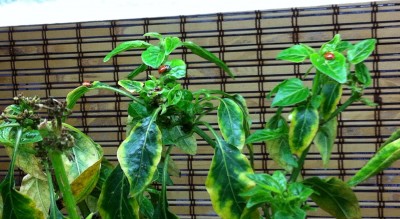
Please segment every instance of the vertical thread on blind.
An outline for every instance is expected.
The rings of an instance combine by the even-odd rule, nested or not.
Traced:
[[[346,172],[344,162],[345,157],[344,146],[343,128],[344,122],[343,124],[342,114],[339,114],[337,118],[338,121],[341,121],[338,123],[337,136],[338,141],[337,144],[337,150],[339,159],[337,160],[338,164],[339,175],[338,177],[343,180],[345,179]],[[332,26],[333,24],[332,33],[332,37],[339,33],[340,29],[339,17],[340,13],[340,8],[336,5],[332,5]],[[341,100],[340,103],[338,104],[341,104]]]
[[[149,31],[150,20],[148,18],[144,18],[143,21],[144,22],[143,27],[143,34],[148,33]],[[151,70],[148,68],[146,68],[146,78],[149,78],[150,73],[151,75]],[[150,40],[150,38],[146,36],[144,40],[147,42],[151,41]]]
[[[49,61],[48,44],[47,33],[48,29],[47,25],[43,25],[42,27],[42,31],[41,31],[43,43],[42,47],[44,58],[43,60],[44,64],[45,73],[46,93],[46,98],[50,97],[51,96],[52,84],[50,80],[50,77],[51,71],[49,67]]]
[[[292,31],[292,40],[293,44],[299,44],[299,36],[300,28],[298,22],[299,13],[299,9],[297,8],[293,8],[291,9],[292,13],[291,19]],[[294,63],[293,66],[293,72],[296,77],[297,78],[301,78],[300,64],[296,63]]]
[[[18,75],[15,64],[16,59],[16,55],[14,50],[15,46],[14,35],[14,28],[9,26],[8,31],[9,50],[10,59],[11,75],[12,81],[11,79],[12,85],[12,93],[13,97],[16,97],[18,95],[18,91],[19,89],[17,79]]]
[[[77,42],[76,47],[77,45],[77,54],[78,52],[77,65],[79,70],[78,75],[79,84],[81,84],[86,80],[84,79],[85,69],[83,63],[84,54],[83,53],[81,31],[81,23],[77,23],[75,31],[76,35]],[[84,134],[88,134],[89,130],[88,121],[87,123],[88,113],[86,109],[87,99],[85,95],[83,95],[80,99],[80,105],[79,103],[80,108],[81,116],[82,114],[81,120]]]
[[[260,110],[259,116],[261,129],[262,127],[263,129],[266,122],[266,110],[265,95],[266,91],[264,89],[265,76],[263,70],[264,66],[264,62],[263,55],[264,47],[262,41],[263,30],[261,24],[262,12],[258,10],[255,13],[255,17],[256,41],[257,47],[256,52],[257,56],[257,61],[258,91],[260,95],[258,98],[258,106]],[[265,143],[261,143],[262,168],[264,172],[268,172],[268,154],[267,149]]]
[[[219,58],[223,61],[225,61],[225,54],[224,33],[223,24],[224,20],[224,16],[222,13],[218,13],[217,16],[217,23],[218,39],[219,53],[218,51]],[[226,91],[226,85],[227,77],[223,69],[219,68],[220,78],[221,76],[220,90],[225,91]]]
[[[121,103],[122,99],[120,94],[114,92],[114,95],[116,100],[114,104],[115,104],[116,120],[116,125],[118,130],[117,135],[117,140],[119,144],[121,144],[123,140],[124,129],[122,119],[123,114],[123,110],[121,108]],[[118,58],[114,55],[112,59],[113,67],[113,79],[115,86],[120,86],[118,85],[119,77],[119,69]],[[111,21],[111,25],[109,29],[111,38],[112,38],[112,48],[115,48],[117,45],[117,40],[118,42],[116,31],[116,21]]]
[[[371,37],[377,39],[376,47],[373,53],[372,71],[374,72],[373,82],[374,92],[374,100],[378,105],[374,108],[375,131],[376,142],[375,145],[375,152],[379,149],[383,141],[381,129],[382,129],[382,122],[381,117],[382,103],[381,94],[380,83],[379,79],[381,78],[379,67],[380,58],[379,57],[379,39],[378,32],[379,24],[377,18],[378,9],[378,5],[374,2],[370,4],[372,8],[371,13],[371,20],[372,26],[371,33]],[[379,218],[385,218],[384,214],[385,202],[383,195],[385,189],[383,179],[383,171],[381,171],[376,177],[378,189],[377,195],[378,207],[377,209]]]
[[[196,188],[194,180],[194,176],[193,161],[194,157],[191,155],[187,155],[187,160],[188,176],[189,192],[188,196],[189,202],[189,212],[191,219],[195,219],[196,217],[196,201],[195,197],[194,192]],[[190,80],[190,76],[188,75],[190,71],[190,67],[188,63],[187,62],[187,56],[188,51],[186,47],[182,47],[182,59],[186,64],[187,63],[187,75],[186,76],[183,80],[183,86],[186,90],[187,89],[189,88]],[[186,16],[180,16],[179,18],[180,22],[179,26],[179,30],[181,38],[182,41],[186,41],[187,36],[186,27]]]

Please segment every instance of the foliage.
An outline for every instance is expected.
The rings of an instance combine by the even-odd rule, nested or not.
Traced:
[[[143,35],[159,39],[157,44],[151,44],[141,39],[122,43],[105,56],[104,62],[123,52],[132,49],[142,49],[142,63],[114,87],[99,81],[87,82],[68,93],[65,103],[51,98],[45,100],[21,96],[16,97],[16,103],[7,107],[1,116],[0,125],[0,143],[6,147],[11,158],[8,175],[0,184],[2,212],[4,218],[64,218],[60,210],[66,209],[69,218],[135,218],[162,219],[179,218],[169,209],[167,186],[174,184],[169,176],[180,174],[170,154],[174,147],[189,155],[197,155],[197,135],[208,143],[215,151],[205,184],[215,211],[222,219],[283,218],[303,219],[312,208],[306,203],[310,198],[322,209],[337,218],[361,218],[357,199],[351,188],[388,167],[399,158],[399,132],[394,133],[372,159],[352,178],[346,183],[336,178],[301,178],[300,173],[312,144],[320,151],[323,164],[327,167],[336,136],[337,116],[355,101],[372,104],[361,96],[372,80],[364,62],[373,51],[376,41],[372,39],[362,41],[354,45],[341,39],[339,34],[323,45],[318,51],[304,44],[294,45],[278,54],[278,59],[298,63],[310,60],[312,67],[300,78],[289,78],[273,88],[268,96],[272,107],[277,107],[276,113],[270,119],[263,130],[258,130],[250,135],[251,121],[245,99],[240,95],[205,89],[195,91],[185,90],[178,80],[187,76],[186,61],[169,57],[178,47],[185,47],[193,53],[217,65],[233,78],[233,74],[224,62],[208,51],[191,42],[153,32]],[[126,137],[119,147],[117,153],[118,163],[114,166],[103,157],[102,148],[82,132],[65,122],[79,99],[85,94],[97,89],[110,90],[131,99],[127,109]],[[254,172],[253,143],[263,141],[267,143],[267,148],[272,158],[282,169],[269,174]],[[27,173],[19,190],[15,187],[14,172],[15,165]],[[209,113],[216,113],[217,129],[202,119]],[[339,106],[344,87],[351,89],[351,97]],[[312,86],[308,87],[304,81],[315,70]],[[292,107],[288,121],[283,116],[283,107]],[[145,81],[136,81],[135,77],[146,71],[148,73]],[[247,148],[248,154],[244,154],[243,149]]]

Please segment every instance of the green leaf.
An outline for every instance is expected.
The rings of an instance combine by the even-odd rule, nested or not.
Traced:
[[[35,219],[43,219],[45,218],[41,210],[36,208],[36,203],[29,197],[15,190],[8,182],[6,177],[3,182],[0,184],[0,188],[3,200],[3,218],[11,218],[22,219],[26,218]]]
[[[130,185],[130,197],[135,197],[138,195],[150,184],[161,158],[162,146],[162,141],[161,132],[155,123],[154,116],[144,118],[144,119],[137,123],[130,133],[130,134],[122,143],[118,148],[117,155],[119,161],[122,169],[127,177]]]
[[[282,187],[279,182],[277,182],[275,178],[272,176],[268,174],[249,174],[248,177],[253,181],[254,181],[257,186],[254,189],[258,187],[262,188],[262,189],[275,193],[280,194],[284,192],[286,188]]]
[[[323,161],[323,165],[325,168],[328,166],[330,159],[333,146],[336,138],[337,130],[337,126],[338,124],[337,119],[336,117],[321,126],[320,127],[314,139],[314,144],[317,148],[321,155],[322,161]]]
[[[184,42],[181,44],[189,49],[195,54],[209,61],[214,63],[225,71],[230,77],[234,78],[234,76],[233,74],[225,63],[213,54],[208,51],[205,49],[192,42],[188,41]]]
[[[50,205],[50,193],[49,186],[47,181],[36,178],[29,174],[23,177],[20,189],[20,193],[25,195],[36,201],[36,208],[42,211],[43,215],[47,215],[49,211]]]
[[[182,78],[186,76],[186,65],[184,61],[179,59],[174,59],[170,61],[168,61],[164,64],[167,65],[169,65],[171,69],[170,70],[167,74],[169,76],[178,79]]]
[[[147,48],[152,45],[144,41],[138,40],[133,40],[135,41],[130,41],[124,42],[120,44],[110,52],[107,54],[103,60],[103,62],[107,62],[108,61],[114,56],[120,53],[130,49],[137,48]]]
[[[281,138],[284,133],[282,130],[283,129],[264,129],[262,130],[258,130],[251,135],[246,139],[246,144],[254,143],[257,142],[261,142],[269,140],[273,140],[276,139]]]
[[[220,99],[220,104],[217,111],[218,119],[218,124],[222,135],[228,144],[233,145],[241,150],[243,148],[245,141],[245,134],[243,125],[244,119],[242,111],[240,107],[234,100],[226,98],[222,98],[224,99]]]
[[[129,116],[130,116],[134,119],[141,119],[149,116],[150,114],[145,106],[139,103],[135,102],[131,102],[128,107],[128,112]]]
[[[267,129],[280,129],[282,133],[280,137],[276,139],[268,140],[266,142],[267,149],[272,159],[280,166],[289,172],[291,172],[293,168],[298,166],[297,161],[292,154],[290,148],[289,144],[288,133],[289,127],[285,119],[280,115],[276,114],[269,120],[266,126]]]
[[[163,62],[165,58],[165,53],[164,49],[158,46],[150,46],[142,53],[141,58],[142,56],[142,61],[147,65],[153,68],[158,68]]]
[[[309,91],[307,87],[304,86],[302,81],[297,78],[293,78],[291,79],[286,80],[280,84],[277,92],[275,96],[271,105],[271,107],[282,106],[288,106],[293,105],[297,103],[299,103],[307,99],[309,95]]]
[[[313,53],[315,53],[315,50],[308,46],[303,44],[298,44],[300,45],[295,45],[282,51],[277,55],[277,59],[282,60],[284,60],[298,63],[301,62],[302,62],[308,58]]]
[[[142,196],[140,200],[140,205],[139,209],[141,214],[148,218],[152,218],[154,214],[154,207],[152,203],[147,197],[143,196]]]
[[[312,187],[315,192],[311,197],[314,202],[321,208],[327,212],[331,215],[338,219],[352,219],[361,218],[361,213],[357,198],[349,186],[345,183],[339,179],[335,178],[329,178],[321,180],[321,179],[317,177],[306,179],[303,183]]]
[[[333,80],[328,80],[328,81],[322,84],[322,87],[320,92],[321,100],[321,104],[319,108],[319,112],[321,117],[324,119],[328,119],[332,113],[336,110],[338,104],[342,96],[342,84],[339,83]]]
[[[361,62],[355,65],[355,75],[358,81],[366,87],[370,86],[372,83],[372,79],[369,71],[367,66],[362,62]]]
[[[382,145],[380,149],[387,145],[388,144],[398,139],[400,139],[400,129],[397,130],[391,134],[391,136],[387,139],[386,140]]]
[[[254,186],[254,182],[247,178],[247,174],[254,173],[247,158],[242,154],[238,148],[226,142],[219,137],[218,136],[216,143],[215,153],[213,157],[211,165],[206,181],[206,189],[210,195],[212,204],[217,214],[223,219],[239,219],[245,208],[245,198],[239,195]]]
[[[353,44],[349,43],[351,42],[346,41],[341,41],[338,45],[337,44],[336,51],[341,52],[342,52],[353,47]]]
[[[149,32],[147,33],[146,33],[142,36],[146,36],[156,38],[160,40],[164,39],[163,38],[163,37],[160,33],[154,32]]]
[[[274,201],[274,198],[272,197],[271,192],[263,189],[260,188],[262,187],[255,187],[250,190],[246,192],[241,194],[241,196],[246,196],[250,197],[246,205],[246,208],[251,208],[260,206],[265,203],[269,203]]]
[[[197,142],[195,136],[189,133],[184,132],[182,127],[180,126],[175,126],[170,129],[168,129],[168,133],[175,146],[184,152],[190,155],[195,155],[197,152]]]
[[[3,210],[2,214],[2,218],[13,218],[22,219],[26,218],[39,219],[44,219],[44,215],[40,210],[36,208],[36,204],[32,199],[16,190],[15,189],[14,171],[16,154],[18,154],[18,150],[20,145],[20,141],[22,134],[22,128],[19,128],[15,136],[15,141],[13,155],[10,162],[7,175],[0,184],[0,190],[2,198]]]
[[[381,171],[389,167],[396,161],[400,159],[400,138],[396,139],[398,140],[394,140],[379,149],[373,157],[346,183],[351,186],[355,186],[360,183],[377,174]]]
[[[136,92],[140,92],[143,88],[143,83],[141,82],[129,80],[119,80],[118,83],[119,85],[128,91],[132,93]]]
[[[113,170],[103,186],[101,194],[98,201],[99,213],[103,219],[116,219],[114,218],[123,219],[139,219],[139,206],[136,200],[129,197],[130,187],[129,182],[124,173],[119,165]]]
[[[323,55],[317,54],[317,53],[310,55],[310,59],[312,63],[318,70],[331,78],[336,81],[343,84],[347,81],[347,76],[346,59],[341,53],[334,51],[333,54],[335,58],[331,60],[326,60]]]
[[[165,53],[167,55],[168,55],[178,47],[180,47],[182,44],[181,40],[177,37],[165,37],[164,41]]]
[[[340,34],[336,34],[331,40],[323,44],[320,49],[319,53],[322,55],[326,53],[326,52],[330,52],[337,51],[337,47],[340,45],[341,41],[341,39]]]
[[[357,64],[363,61],[367,58],[368,58],[375,48],[376,40],[377,39],[366,39],[354,45],[353,47],[348,50],[347,55],[348,61],[353,64]]]
[[[293,154],[300,156],[305,149],[309,147],[315,136],[318,130],[319,122],[319,116],[317,110],[310,105],[304,105],[296,107],[292,113],[292,120],[289,129],[289,142],[290,148]]]
[[[131,72],[129,74],[127,77],[128,79],[133,80],[133,78],[137,76],[139,74],[147,69],[147,65],[145,64],[141,64],[140,66],[136,68]]]
[[[80,86],[76,88],[68,93],[66,98],[67,106],[68,109],[72,109],[75,105],[78,99],[79,99],[86,93],[92,90],[104,88],[108,88],[112,87],[104,83],[98,81],[94,81],[91,85],[92,86]]]

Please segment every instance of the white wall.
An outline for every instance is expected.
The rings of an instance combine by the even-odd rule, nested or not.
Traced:
[[[15,0],[14,2],[0,4],[0,26],[9,26],[33,24],[74,22],[85,21],[120,19],[183,15],[190,15],[223,12],[248,11],[298,7],[365,2],[370,2],[367,0],[162,0],[79,0]]]

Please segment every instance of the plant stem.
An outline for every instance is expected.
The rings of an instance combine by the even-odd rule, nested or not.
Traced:
[[[14,187],[14,172],[15,164],[19,147],[20,142],[22,134],[22,127],[19,127],[17,130],[17,132],[14,147],[12,157],[10,164],[9,170],[7,174],[7,176],[11,176],[9,178],[10,181],[9,182],[10,184],[8,185],[13,185]]]
[[[49,166],[48,161],[45,161],[45,166],[46,174],[48,182],[50,195],[50,205],[49,218],[57,218],[57,214],[56,210],[58,210],[57,208],[55,196],[54,186],[53,184],[51,172],[49,170]]]
[[[310,144],[303,152],[300,157],[298,161],[298,165],[293,171],[290,177],[289,182],[296,182],[297,179],[304,165],[305,159],[310,149]]]
[[[332,113],[329,117],[329,118],[324,121],[320,123],[320,126],[328,122],[342,112],[349,106],[354,102],[359,100],[361,96],[361,93],[355,92],[353,92],[351,97],[344,103]]]
[[[204,131],[197,126],[194,126],[193,131],[199,135],[201,137],[209,144],[214,148],[216,147],[215,141],[208,136]]]
[[[164,163],[162,179],[162,184],[161,199],[160,197],[161,202],[160,204],[162,207],[162,213],[164,217],[162,218],[168,218],[167,210],[168,206],[166,205],[167,203],[167,188],[166,183],[168,175],[168,167],[169,163],[170,153],[173,147],[171,146],[169,146],[166,152],[166,154],[164,159]]]
[[[144,105],[144,102],[138,98],[127,92],[123,90],[110,86],[104,86],[100,87],[100,88],[116,92],[117,93],[121,94],[125,96],[142,105]]]
[[[68,179],[65,169],[63,165],[62,157],[62,153],[61,152],[56,150],[53,150],[49,152],[49,156],[53,167],[57,182],[62,193],[63,199],[69,215],[71,219],[78,219],[80,218],[77,212],[75,199],[74,199],[70,185]]]

